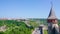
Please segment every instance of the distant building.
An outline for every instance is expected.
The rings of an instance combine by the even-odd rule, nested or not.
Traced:
[[[0,31],[1,31],[5,32],[7,28],[6,29],[6,25],[0,27]]]

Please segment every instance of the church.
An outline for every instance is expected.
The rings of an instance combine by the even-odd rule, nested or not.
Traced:
[[[48,27],[47,32],[49,34],[60,34],[60,28],[58,24],[58,19],[55,14],[55,12],[52,4],[50,11],[50,12],[47,19],[48,26],[47,29]],[[39,29],[35,30],[36,32],[33,33],[35,34],[39,34],[37,33],[42,34],[46,34],[43,32],[43,26],[39,26]],[[39,32],[40,29],[40,33]]]
[[[56,16],[52,5],[50,11],[48,18],[47,17],[48,29],[48,34],[59,34],[59,31],[58,20]]]

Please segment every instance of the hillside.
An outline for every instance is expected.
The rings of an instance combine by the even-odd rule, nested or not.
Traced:
[[[42,24],[46,25],[47,27],[47,23],[46,19],[30,19],[29,18],[28,23],[30,26],[29,26],[24,22],[26,21],[22,21],[12,20],[0,20],[0,30],[2,28],[3,30],[7,30],[5,31],[0,31],[0,34],[31,34],[34,29],[35,28]],[[60,25],[60,20],[58,20],[58,24]]]
[[[33,29],[33,28],[30,27],[30,28],[23,22],[19,21],[21,22],[19,22],[15,20],[0,20],[0,27],[4,25],[6,25],[6,31],[5,32],[1,31],[0,34],[31,34],[31,33]]]
[[[40,19],[34,18],[30,18],[30,20],[35,21],[39,21],[40,25],[41,24],[47,25],[48,23],[47,24],[47,19]],[[58,24],[60,27],[60,19],[58,19]]]

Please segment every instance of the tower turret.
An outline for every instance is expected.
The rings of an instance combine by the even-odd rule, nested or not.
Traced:
[[[53,9],[53,7],[51,7],[49,15],[47,19],[48,24],[49,23],[53,22],[52,23],[56,24],[57,22],[57,18]]]
[[[57,17],[56,16],[52,5],[50,11],[48,18],[47,17],[48,29],[48,34],[58,34],[59,30]]]

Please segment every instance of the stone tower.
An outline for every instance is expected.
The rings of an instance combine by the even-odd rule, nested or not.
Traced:
[[[48,18],[47,17],[48,29],[48,34],[58,34],[59,30],[58,23],[58,21],[56,17],[55,13],[53,9],[53,6],[51,6],[50,12]]]

